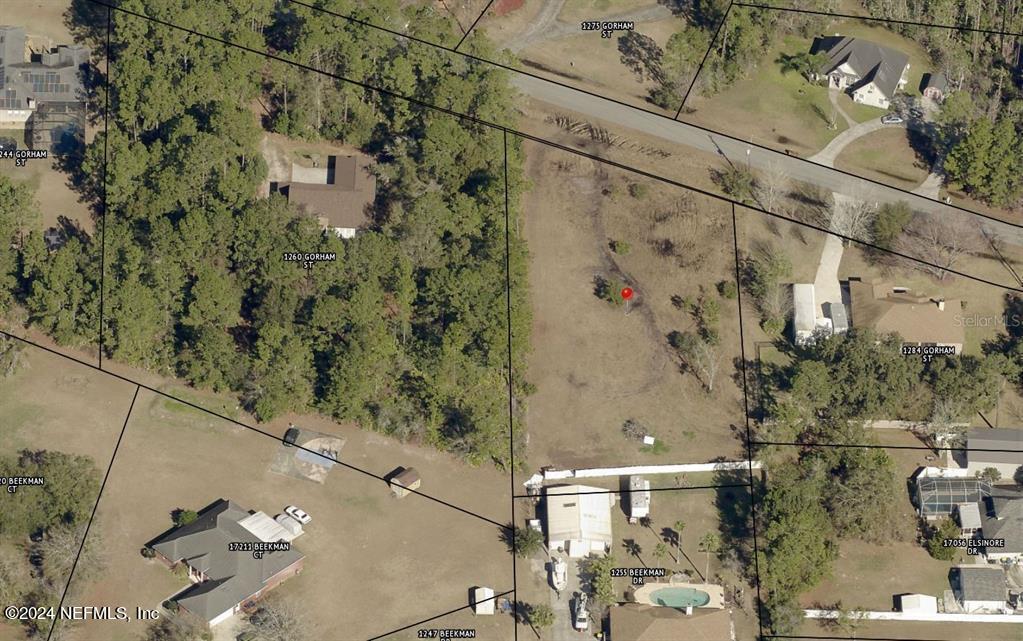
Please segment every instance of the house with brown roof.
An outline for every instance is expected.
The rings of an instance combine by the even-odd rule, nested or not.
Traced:
[[[324,232],[330,231],[342,238],[351,238],[369,222],[368,211],[375,199],[376,191],[376,179],[370,170],[370,165],[360,156],[328,156],[325,167],[306,167],[293,163],[290,182],[277,185],[277,190],[301,211],[316,218]]]
[[[897,334],[903,339],[903,346],[912,346],[924,348],[947,348],[957,354],[961,353],[966,338],[961,316],[962,301],[955,299],[932,298],[878,280],[864,281],[858,278],[850,278],[848,283],[850,302],[850,325],[855,328],[869,328],[880,334]],[[933,351],[940,353],[940,349]]]
[[[734,641],[734,634],[730,615],[727,610],[698,611],[688,615],[674,608],[627,603],[611,607],[609,611],[609,641]]]

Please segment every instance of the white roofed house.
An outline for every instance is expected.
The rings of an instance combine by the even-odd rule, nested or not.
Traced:
[[[816,309],[814,285],[809,283],[798,283],[792,285],[793,305],[793,340],[796,345],[806,345],[812,341],[816,327]]]
[[[611,508],[614,503],[614,495],[605,489],[579,485],[549,487],[545,489],[546,520],[548,547],[554,550],[563,550],[571,557],[583,557],[592,553],[603,554],[609,550],[612,543],[611,516]]]

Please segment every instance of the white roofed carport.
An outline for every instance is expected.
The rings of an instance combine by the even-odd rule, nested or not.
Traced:
[[[264,542],[274,542],[282,540],[291,541],[294,537],[291,533],[274,520],[264,513],[260,511],[253,514],[237,522],[243,527]]]

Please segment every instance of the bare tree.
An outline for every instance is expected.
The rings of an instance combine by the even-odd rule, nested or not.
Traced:
[[[720,370],[722,358],[716,346],[711,342],[691,333],[673,332],[668,340],[676,350],[683,363],[700,381],[708,393],[713,392],[716,378]]]
[[[862,201],[842,195],[836,193],[830,213],[830,219],[827,224],[827,228],[833,233],[865,242],[871,242],[873,238],[873,223],[877,213],[874,207]]]
[[[271,596],[260,604],[259,608],[248,617],[247,629],[251,630],[260,641],[305,641],[313,636],[308,622],[291,603],[278,596]]]
[[[950,217],[918,214],[896,244],[899,252],[926,262],[921,263],[914,261],[913,265],[940,279],[944,279],[947,275],[963,257],[979,251],[981,246],[979,230],[959,216]]]
[[[790,190],[790,181],[789,176],[778,163],[772,162],[760,174],[755,184],[756,199],[762,208],[769,212],[779,213],[776,208]]]
[[[34,546],[34,550],[41,557],[43,574],[48,583],[57,586],[63,585],[67,580],[77,557],[78,561],[75,567],[75,578],[77,584],[95,575],[103,567],[102,546],[98,533],[93,529],[86,538],[86,523],[75,525],[61,525],[50,528]]]

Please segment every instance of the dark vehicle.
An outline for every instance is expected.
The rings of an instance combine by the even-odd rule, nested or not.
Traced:
[[[296,442],[299,435],[299,429],[295,427],[290,427],[286,432],[283,438],[284,446],[289,447],[294,446],[295,442]]]
[[[14,139],[6,137],[0,137],[0,152],[5,151],[17,151],[17,143]]]

